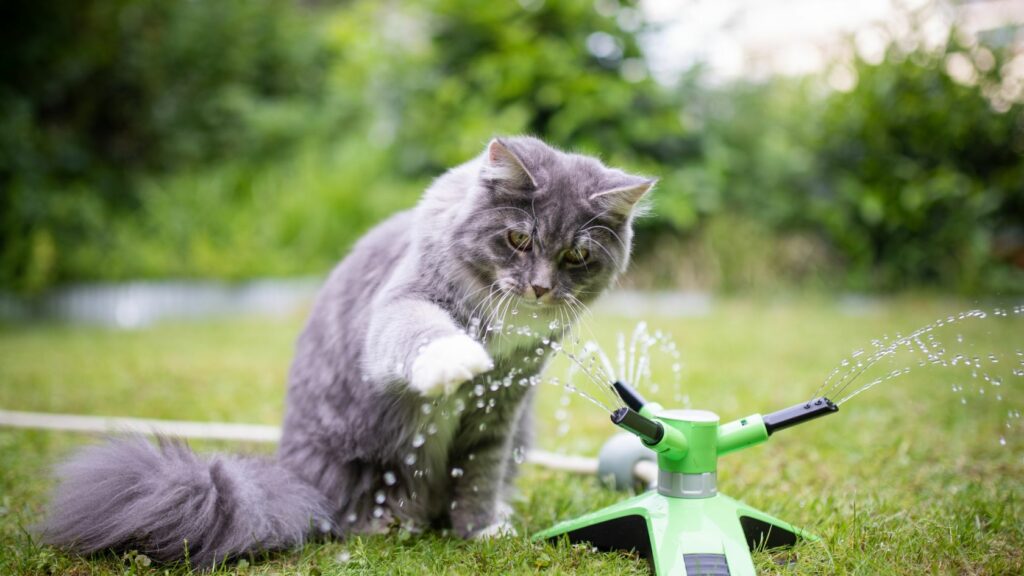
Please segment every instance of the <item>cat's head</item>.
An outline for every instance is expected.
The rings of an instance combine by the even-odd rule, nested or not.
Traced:
[[[631,224],[639,202],[655,183],[653,179],[628,174],[605,166],[596,158],[559,151],[532,137],[512,137],[492,140],[480,159],[476,185],[465,201],[469,203],[454,239],[458,257],[475,276],[478,284],[516,296],[521,302],[542,307],[567,306],[593,300],[628,265],[632,238]]]

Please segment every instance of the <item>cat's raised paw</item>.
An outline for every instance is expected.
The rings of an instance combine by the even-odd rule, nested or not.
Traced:
[[[493,368],[494,364],[488,353],[478,342],[463,334],[458,334],[437,339],[426,345],[419,354],[413,363],[411,375],[411,386],[425,395],[436,395],[452,392],[462,383]]]

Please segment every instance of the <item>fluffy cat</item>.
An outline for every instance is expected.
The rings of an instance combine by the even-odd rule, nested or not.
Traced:
[[[330,275],[300,336],[291,370],[282,440],[275,460],[225,455],[197,456],[179,441],[161,440],[155,445],[136,436],[85,449],[57,469],[60,481],[42,530],[45,541],[79,552],[135,548],[158,560],[173,561],[187,553],[194,565],[206,567],[249,552],[293,546],[320,532],[336,535],[382,532],[399,523],[411,529],[448,528],[461,537],[487,537],[513,532],[508,503],[518,465],[530,440],[530,410],[536,379],[551,349],[543,344],[560,338],[584,304],[596,297],[628,265],[634,209],[655,181],[606,167],[594,158],[558,151],[532,137],[493,139],[480,156],[445,173],[430,186],[416,208],[396,215],[367,233]]]

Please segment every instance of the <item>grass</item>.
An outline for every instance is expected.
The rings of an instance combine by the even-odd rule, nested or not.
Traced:
[[[884,375],[895,367],[912,366],[914,370],[845,404],[837,416],[780,434],[763,446],[723,459],[719,471],[721,490],[817,533],[823,541],[780,553],[755,555],[762,574],[1024,574],[1024,422],[1010,415],[1024,407],[1024,379],[1011,373],[1024,365],[1024,317],[989,317],[935,332],[949,348],[982,359],[974,379],[971,367],[920,368],[907,352],[879,365],[871,374]],[[281,414],[285,375],[302,317],[273,319],[239,319],[165,325],[132,332],[61,326],[0,326],[0,406],[7,409],[276,424]],[[885,334],[903,333],[978,303],[932,297],[899,297],[852,311],[835,300],[722,301],[704,318],[649,318],[651,329],[672,332],[682,354],[682,387],[671,386],[670,361],[655,363],[654,380],[663,383],[656,394],[648,384],[644,391],[666,404],[684,403],[717,411],[724,420],[786,406],[807,398],[839,360]],[[226,565],[220,574],[498,574],[546,572],[570,574],[646,574],[646,565],[625,554],[595,554],[581,547],[530,543],[526,536],[487,542],[464,542],[438,535],[399,534],[308,545],[301,550]],[[78,446],[96,439],[76,434],[0,429],[0,574],[184,574],[188,566],[157,566],[134,554],[78,558],[35,544],[27,528],[39,519],[48,488],[47,467]],[[595,480],[527,466],[517,507],[520,534],[527,534],[625,497],[600,487]],[[538,422],[541,447],[592,455],[613,431],[601,410],[553,386],[543,386]],[[604,313],[587,323],[604,345],[614,347],[616,331],[631,331],[637,321]],[[266,451],[269,447],[199,443],[196,449]],[[1003,377],[1001,387],[983,381],[984,373]],[[556,361],[548,374],[562,376],[566,366]]]

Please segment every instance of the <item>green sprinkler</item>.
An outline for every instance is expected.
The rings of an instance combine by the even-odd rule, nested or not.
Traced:
[[[705,576],[752,576],[756,573],[750,551],[793,545],[800,539],[817,540],[817,536],[717,492],[717,461],[719,457],[764,442],[775,432],[838,411],[838,406],[823,396],[768,415],[754,414],[720,426],[718,414],[703,410],[667,410],[655,403],[648,403],[628,385],[618,382],[613,385],[626,405],[612,413],[612,423],[636,435],[657,454],[658,488],[581,517],[563,522],[534,536],[534,540],[567,538],[571,542],[587,543],[601,551],[632,550],[647,559],[656,575]]]

